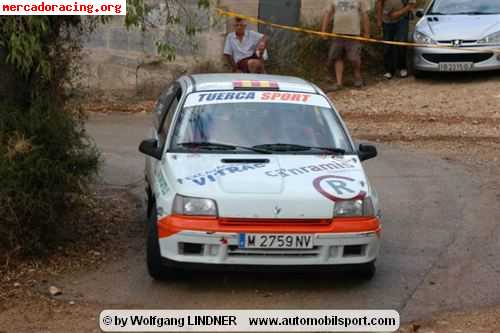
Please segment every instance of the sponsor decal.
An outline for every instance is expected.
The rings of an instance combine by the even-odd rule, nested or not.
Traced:
[[[275,100],[284,101],[288,101],[301,102],[305,103],[311,98],[311,94],[293,93],[274,92],[270,93],[266,92],[267,93],[262,93],[260,100],[265,101],[271,100],[272,101],[277,101]]]
[[[267,167],[267,164],[242,164],[244,165],[219,166],[215,169],[198,173],[190,176],[177,179],[178,184],[184,184],[185,182],[189,182],[199,186],[204,186],[216,182],[219,177],[223,177],[235,174],[240,174]],[[358,166],[350,160],[331,160],[321,164],[285,169],[278,169],[264,172],[265,175],[271,177],[291,177],[314,173],[324,173],[330,171],[336,171],[354,169]]]
[[[203,92],[190,94],[185,104],[185,107],[190,107],[200,105],[231,103],[242,103],[255,102],[276,103],[305,104],[309,105],[329,108],[330,106],[326,99],[322,96],[313,94],[294,92],[290,92],[242,91],[220,91],[218,92]]]
[[[340,176],[327,175],[327,176],[318,177],[313,181],[313,185],[316,190],[326,198],[335,202],[347,200],[362,199],[366,196],[367,191],[365,182],[357,180],[352,178]]]
[[[169,193],[170,189],[162,171],[159,169],[157,169],[157,173],[156,177],[158,180],[159,189],[161,194],[162,195],[166,195]]]
[[[249,100],[272,101],[279,101],[288,102],[286,101],[296,102],[307,103],[312,95],[308,94],[300,93],[278,92],[265,92],[261,93],[251,92],[219,92],[215,93],[200,93],[198,96],[198,103],[217,101],[234,101]]]
[[[199,186],[205,186],[211,183],[216,182],[218,177],[223,177],[234,174],[239,174],[258,169],[262,168],[266,166],[265,164],[246,164],[242,165],[220,166],[213,170],[206,171],[184,178],[180,178],[177,180],[179,184],[183,184],[185,180],[193,183]]]
[[[350,169],[356,168],[356,165],[350,161],[340,160],[337,161],[333,160],[329,162],[316,165],[312,165],[301,167],[286,169],[281,169],[270,171],[265,172],[266,175],[272,177],[286,177],[297,176],[305,174],[335,170]]]
[[[201,103],[205,101],[222,101],[255,100],[255,96],[256,96],[255,92],[220,92],[218,93],[200,93],[199,96],[198,102]]]

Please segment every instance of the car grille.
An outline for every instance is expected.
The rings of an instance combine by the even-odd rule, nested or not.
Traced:
[[[447,62],[471,62],[476,63],[488,60],[493,56],[493,53],[473,53],[453,54],[423,54],[424,59],[430,62],[436,63]]]
[[[453,45],[453,43],[457,40],[441,40],[437,42],[440,44],[444,44]],[[461,40],[462,44],[473,44],[477,42],[477,40]]]
[[[275,257],[273,258],[280,257],[316,257],[320,255],[320,247],[316,246],[311,249],[292,250],[292,249],[283,250],[277,249],[241,249],[236,246],[229,246],[227,254],[231,257]]]
[[[279,224],[284,225],[329,225],[332,223],[332,219],[283,219],[261,218],[263,219],[255,218],[256,219],[248,218],[220,218],[220,224],[223,225],[275,225]]]

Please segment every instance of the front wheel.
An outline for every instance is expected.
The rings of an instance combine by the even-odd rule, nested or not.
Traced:
[[[414,77],[417,79],[424,79],[429,77],[429,73],[427,72],[422,71],[418,70],[414,70]]]
[[[372,280],[376,273],[376,270],[375,261],[372,261],[372,262],[364,264],[358,265],[360,266],[356,268],[357,277],[358,276],[364,280]]]
[[[151,277],[156,280],[164,280],[173,276],[175,272],[162,265],[162,259],[159,242],[157,224],[157,215],[156,204],[153,202],[151,205],[151,210],[148,214],[147,238],[146,247],[146,257],[148,272]]]

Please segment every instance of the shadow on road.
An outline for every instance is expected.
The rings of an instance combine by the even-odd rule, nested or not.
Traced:
[[[236,287],[239,292],[252,291],[260,290],[261,291],[269,290],[275,292],[298,291],[345,290],[358,288],[362,285],[370,282],[357,276],[354,272],[319,271],[289,272],[244,272],[190,271],[182,274],[182,277],[173,281],[158,281],[154,284],[165,285],[175,284],[179,286],[184,285],[193,291],[206,291],[208,286],[213,291],[217,291],[221,292],[234,290]]]

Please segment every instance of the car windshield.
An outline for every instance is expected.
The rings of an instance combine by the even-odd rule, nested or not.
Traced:
[[[254,102],[231,102],[227,103],[186,106],[181,112],[175,126],[171,147],[175,151],[192,151],[207,150],[220,152],[269,153],[284,152],[320,154],[352,152],[352,147],[336,115],[322,96],[313,95],[324,100],[325,106],[319,106],[300,103]]]
[[[435,0],[428,14],[433,15],[483,15],[500,14],[500,1],[498,0]]]

